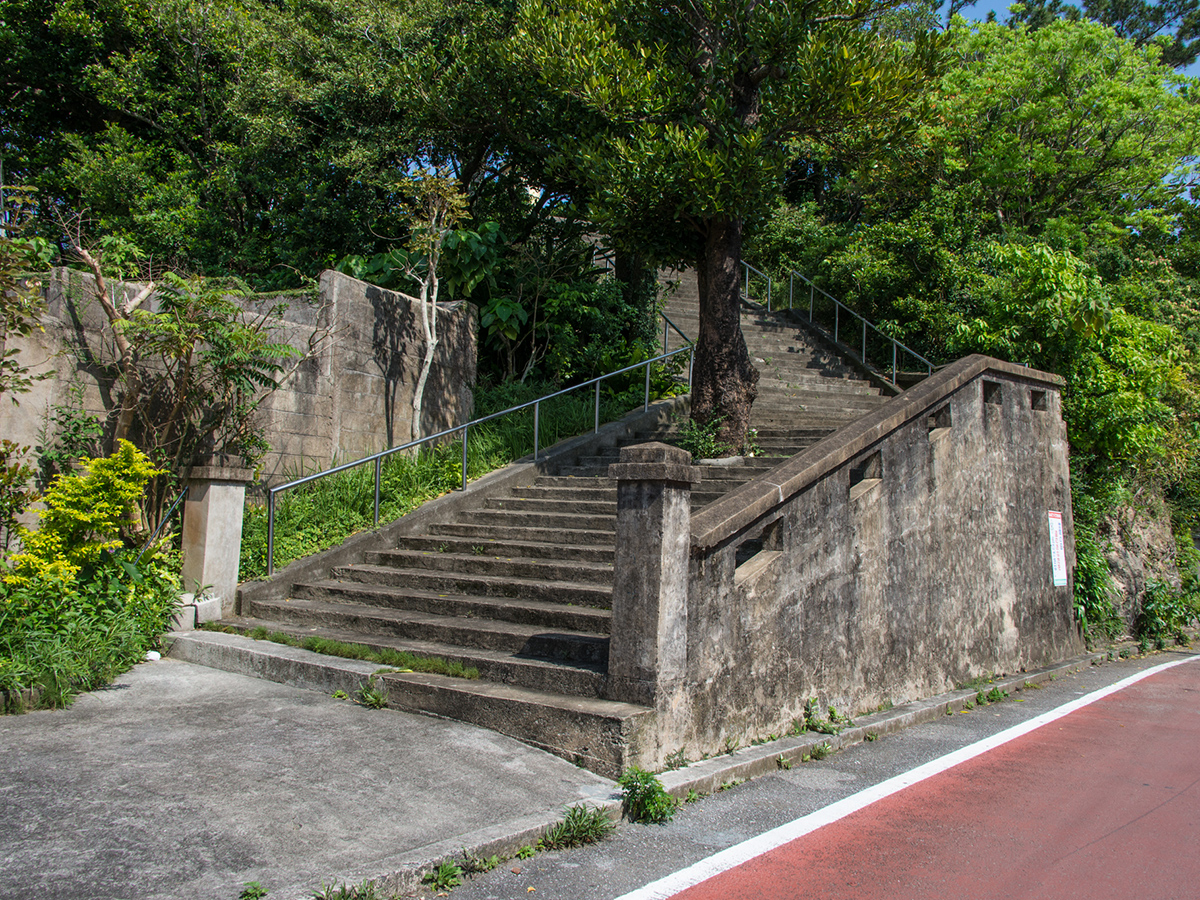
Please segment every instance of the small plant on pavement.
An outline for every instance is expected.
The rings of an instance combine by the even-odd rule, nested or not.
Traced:
[[[268,896],[268,891],[262,887],[260,883],[255,881],[245,883],[243,888],[238,897],[238,900],[260,900]]]
[[[485,873],[497,867],[501,863],[501,858],[497,855],[493,855],[489,857],[477,856],[464,848],[462,866],[464,873],[469,875]]]
[[[385,900],[383,895],[379,893],[374,882],[368,880],[364,880],[357,885],[339,884],[323,884],[321,890],[313,892],[312,900]]]
[[[577,804],[569,809],[564,820],[550,827],[542,836],[539,843],[543,850],[560,850],[597,842],[611,834],[615,827],[604,810],[597,808],[590,808]]]
[[[388,697],[387,692],[379,687],[373,679],[359,687],[356,698],[361,705],[371,709],[382,709],[388,706]]]
[[[834,723],[819,716],[818,711],[818,704],[816,698],[811,698],[805,703],[804,716],[805,729],[821,733],[835,735],[840,732],[840,728]],[[836,715],[836,710],[830,707],[831,711]]]
[[[621,789],[625,812],[631,820],[643,823],[665,824],[672,819],[678,804],[675,798],[668,794],[657,777],[636,767],[631,767],[624,772],[618,781],[618,785]]]
[[[436,890],[448,890],[461,884],[463,872],[462,868],[453,861],[444,861],[424,876],[421,883],[430,885]]]
[[[820,760],[825,758],[833,753],[833,748],[828,742],[824,742],[813,747],[811,753],[812,758],[816,760]]]

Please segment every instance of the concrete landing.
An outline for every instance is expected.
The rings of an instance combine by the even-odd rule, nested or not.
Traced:
[[[247,881],[259,881],[274,900],[308,897],[326,881],[354,881],[386,875],[496,840],[507,840],[560,817],[563,805],[613,796],[612,782],[494,732],[468,725],[386,710],[374,711],[331,696],[168,658],[138,665],[107,689],[80,697],[70,709],[0,718],[0,898],[123,900],[171,898],[233,900]]]

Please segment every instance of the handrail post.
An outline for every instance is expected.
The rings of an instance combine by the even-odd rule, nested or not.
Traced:
[[[540,400],[534,404],[534,450],[533,454],[534,462],[538,460],[539,438]]]
[[[688,378],[688,390],[690,395],[692,390],[695,352],[694,346],[689,353]]]
[[[810,297],[809,318],[810,324],[813,319],[814,306],[815,286],[810,281]]]
[[[788,307],[790,311],[794,307],[794,271],[789,274],[789,302]]]
[[[835,300],[835,342],[838,342],[840,319],[840,304]]]
[[[381,457],[376,455],[374,469],[374,526],[378,528],[379,522],[380,495],[381,479]]]
[[[645,386],[644,405],[643,412],[648,411],[651,373],[651,363],[647,360],[646,367]]]
[[[663,354],[667,353],[668,347],[668,335],[669,337],[668,328],[669,324],[665,314],[663,317]]]
[[[595,385],[595,404],[594,427],[594,433],[598,432],[600,421],[600,389],[601,379],[597,379]]]
[[[895,386],[897,382],[897,343],[893,337],[892,341],[893,345],[893,375],[892,382]]]
[[[468,473],[468,447],[469,423],[463,425],[462,434],[462,457],[461,480],[461,489],[465,491],[467,485]]]
[[[267,551],[266,570],[268,578],[272,575],[274,570],[273,557],[274,534],[275,493],[273,488],[267,488],[267,495],[268,518],[267,527]]]
[[[862,351],[861,360],[865,366],[867,362],[866,353],[867,329],[867,324],[864,318],[862,328]]]
[[[767,290],[768,294],[767,301],[768,312],[772,312],[772,290],[773,280],[769,273],[767,276]]]

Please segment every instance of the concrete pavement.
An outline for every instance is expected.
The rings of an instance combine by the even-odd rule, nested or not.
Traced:
[[[495,733],[463,724],[385,710],[376,711],[323,694],[167,658],[138,665],[109,688],[78,698],[70,709],[0,717],[0,898],[94,900],[173,898],[235,900],[245,882],[258,881],[276,898],[308,897],[326,881],[352,881],[414,871],[420,863],[522,833],[560,817],[563,805],[611,796],[612,782]]]

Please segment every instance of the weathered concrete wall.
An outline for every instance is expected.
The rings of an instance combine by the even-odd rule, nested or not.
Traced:
[[[260,422],[272,450],[260,463],[262,480],[279,482],[288,474],[327,467],[333,461],[357,458],[410,439],[413,390],[419,374],[424,345],[417,313],[403,296],[328,270],[322,274],[316,295],[249,297],[243,300],[248,312],[263,315],[282,302],[287,307],[270,323],[273,337],[308,353],[312,335],[322,337],[313,354],[260,406]],[[69,403],[72,384],[83,390],[83,409],[108,423],[115,413],[118,397],[113,390],[115,354],[103,312],[90,298],[91,276],[59,268],[45,282],[47,310],[42,322],[46,331],[20,347],[22,363],[54,375],[19,397],[20,405],[0,407],[0,434],[33,447],[52,409]],[[467,303],[443,304],[439,312],[440,342],[425,393],[423,427],[426,434],[457,425],[471,416],[476,365],[476,316]],[[136,290],[136,285],[116,285],[117,291]]]
[[[851,713],[934,694],[979,675],[1036,667],[1083,651],[1070,600],[1074,553],[1066,438],[1055,377],[976,356],[956,364],[692,517],[686,620],[686,662],[677,688],[658,695],[660,754],[684,748],[691,757],[787,729],[811,696]],[[1068,584],[1053,587],[1048,512],[1062,512]]]

